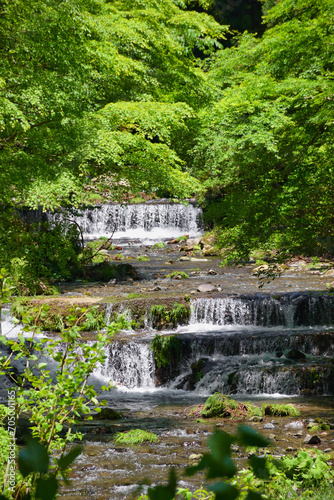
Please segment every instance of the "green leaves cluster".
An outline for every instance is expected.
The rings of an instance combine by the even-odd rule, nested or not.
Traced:
[[[218,24],[207,14],[187,10],[187,5],[173,0],[139,2],[96,0],[43,1],[6,0],[1,4],[0,29],[0,74],[0,200],[7,203],[18,202],[34,207],[50,208],[87,201],[86,187],[94,191],[94,183],[102,183],[98,189],[110,189],[112,198],[116,199],[130,189],[135,192],[162,188],[176,196],[188,196],[199,188],[199,183],[182,169],[187,158],[187,144],[193,140],[198,106],[210,99],[211,90],[196,58],[196,51],[209,56],[219,47],[227,28]]]
[[[114,334],[126,325],[123,319],[108,325],[106,334],[96,334],[96,340],[89,344],[82,343],[78,321],[82,318],[69,317],[70,328],[62,329],[57,339],[40,337],[41,330],[34,328],[30,335],[19,334],[16,339],[0,338],[3,349],[0,359],[0,374],[9,377],[16,388],[15,409],[15,421],[19,423],[19,418],[24,415],[28,418],[30,432],[33,439],[28,442],[28,448],[20,454],[19,469],[23,476],[21,483],[18,483],[18,491],[30,488],[35,498],[49,499],[55,497],[59,477],[63,477],[66,483],[66,470],[80,452],[79,448],[73,448],[68,454],[64,453],[67,446],[74,441],[82,439],[83,435],[78,429],[79,421],[84,417],[91,419],[92,410],[99,412],[103,402],[99,402],[97,393],[93,385],[89,384],[88,379],[98,364],[102,364],[105,359],[105,347],[110,341]],[[58,459],[50,463],[49,456],[58,449]],[[18,370],[12,369],[18,362],[23,367]],[[54,364],[56,373],[51,373],[50,362]],[[107,391],[111,385],[100,388]],[[26,334],[32,328],[25,327]],[[50,491],[55,492],[50,497]]]
[[[212,59],[209,78],[217,90],[217,102],[203,113],[203,130],[199,135],[194,151],[197,175],[202,179],[207,189],[206,201],[207,217],[218,226],[221,245],[229,248],[230,261],[248,259],[250,251],[255,248],[279,249],[286,255],[292,252],[318,253],[333,252],[333,171],[332,167],[333,147],[333,43],[332,0],[302,0],[298,1],[282,0],[278,2],[267,2],[267,13],[264,18],[267,28],[261,39],[246,32],[239,36],[235,46],[218,52]]]

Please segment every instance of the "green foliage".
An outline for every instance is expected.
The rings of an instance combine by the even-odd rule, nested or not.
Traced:
[[[333,483],[334,479],[334,473],[332,468],[327,464],[323,454],[319,451],[315,456],[311,456],[308,451],[300,451],[297,456],[293,457],[287,456],[282,458],[279,465],[283,470],[286,477],[303,487],[311,487],[324,481]]]
[[[166,243],[164,242],[157,242],[159,243],[155,243],[152,247],[152,249],[164,249],[166,247]]]
[[[150,348],[153,350],[155,362],[157,367],[160,368],[173,363],[177,363],[180,358],[180,340],[176,335],[170,336],[166,336],[156,335],[150,344]]]
[[[175,278],[175,276],[179,276],[183,279],[185,279],[189,278],[189,276],[186,272],[182,271],[173,271],[173,272],[165,276],[165,278]]]
[[[53,294],[54,290],[47,282],[58,281],[68,279],[77,273],[79,264],[79,255],[82,250],[80,233],[76,224],[72,224],[65,221],[56,224],[45,222],[30,224],[22,222],[14,212],[8,210],[0,214],[0,260],[7,269],[16,293],[37,294]]]
[[[149,257],[145,255],[141,255],[143,256],[138,256],[137,259],[137,261],[148,262],[150,261]]]
[[[227,262],[248,260],[250,252],[256,248],[280,250],[276,258],[283,259],[292,253],[321,254],[334,251],[333,226],[333,173],[332,164],[334,131],[330,121],[333,111],[332,54],[328,48],[334,37],[331,21],[332,0],[303,0],[296,2],[288,0],[266,2],[267,14],[264,20],[268,26],[261,39],[246,32],[237,38],[234,47],[216,52],[208,76],[217,89],[217,102],[203,113],[203,127],[194,149],[197,176],[202,179],[206,187],[205,206],[208,223],[218,228],[220,244],[228,254]]]
[[[183,235],[185,236],[180,236],[177,238],[177,242],[187,241],[186,240],[190,237],[187,235]]]
[[[20,470],[24,477],[18,490],[29,486],[36,498],[52,498],[41,492],[45,487],[50,492],[51,484],[54,498],[58,477],[62,476],[66,482],[66,470],[77,455],[73,449],[65,456],[65,449],[69,443],[82,438],[82,433],[77,430],[77,425],[83,416],[90,418],[91,411],[99,411],[98,395],[93,386],[88,384],[88,379],[97,365],[105,360],[105,348],[115,333],[127,325],[123,318],[109,325],[105,334],[97,334],[94,342],[89,344],[81,342],[79,318],[69,318],[71,326],[61,331],[57,339],[39,337],[40,331],[35,327],[27,339],[22,333],[14,340],[2,336],[0,340],[9,353],[0,355],[0,375],[7,375],[16,386],[15,411],[15,421],[23,414],[28,418],[30,431],[34,440],[30,441],[26,450],[21,453],[19,461]],[[52,359],[57,363],[56,374],[52,376],[44,359]],[[19,374],[12,370],[12,362],[18,360],[24,361],[24,367]],[[48,456],[58,449],[61,457],[48,467]],[[31,332],[32,327],[28,326],[24,329]],[[37,470],[42,476],[34,474]],[[101,389],[108,390],[109,386]]]
[[[265,404],[263,405],[262,406],[262,410],[264,415],[273,416],[282,416],[280,417],[289,416],[296,417],[300,416],[300,412],[294,405],[290,404]]]
[[[255,454],[258,448],[267,447],[270,443],[266,438],[250,427],[242,425],[237,430],[236,436],[217,430],[208,440],[209,453],[205,453],[198,464],[187,468],[185,474],[191,476],[199,472],[205,471],[206,480],[219,480],[208,487],[208,491],[201,489],[193,493],[187,489],[177,489],[177,484],[175,471],[166,486],[159,485],[148,491],[148,495],[141,495],[140,500],[150,500],[158,498],[164,498],[172,500],[178,498],[188,499],[197,498],[204,500],[214,499],[223,500],[232,500],[236,498],[243,500],[284,500],[288,498],[295,500],[302,498],[317,500],[330,500],[333,491],[334,472],[327,462],[328,458],[321,452],[317,450],[306,451],[302,450],[295,457],[285,456],[278,461],[269,456],[259,456]],[[236,444],[240,447],[252,448],[253,452],[248,459],[247,467],[238,472],[236,464],[232,457],[232,450]]]
[[[189,196],[200,187],[199,183],[181,168],[187,157],[187,144],[192,142],[197,124],[196,109],[211,97],[211,90],[196,58],[198,51],[208,56],[216,50],[227,29],[206,14],[187,10],[186,5],[169,0],[162,1],[148,0],[144,6],[139,2],[95,0],[69,0],[60,6],[56,0],[14,0],[1,6],[0,83],[1,90],[0,113],[1,152],[0,159],[0,198],[2,202],[24,201],[29,206],[51,208],[70,203],[77,204],[111,185],[113,198],[117,198],[131,187],[134,194],[159,188],[177,196]]]
[[[154,443],[158,441],[158,437],[153,433],[149,432],[139,429],[131,429],[130,431],[122,432],[115,434],[115,443],[118,445],[131,445],[140,444],[146,442]]]
[[[58,307],[56,302],[51,303],[51,305],[45,304],[40,304],[21,299],[17,299],[11,306],[11,313],[17,320],[22,321],[25,325],[33,327],[37,326],[44,330],[58,332],[75,324],[79,325],[85,331],[91,331],[101,329],[104,325],[104,318],[105,314],[104,310],[98,306],[84,307],[73,306],[67,307],[62,304]]]
[[[174,303],[171,309],[163,304],[153,305],[151,308],[151,314],[152,324],[154,328],[160,329],[169,325],[174,328],[180,324],[184,324],[188,323],[190,316],[190,308],[183,304],[179,303]]]

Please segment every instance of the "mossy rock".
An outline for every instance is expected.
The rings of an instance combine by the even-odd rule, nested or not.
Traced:
[[[110,408],[102,408],[100,412],[95,415],[93,415],[93,420],[115,420],[123,418],[123,415],[119,412]]]
[[[245,418],[251,414],[250,409],[252,405],[248,405],[244,403],[238,402],[229,397],[224,395],[220,393],[213,393],[206,401],[202,410],[201,411],[201,415],[205,418]]]
[[[288,416],[296,417],[300,416],[300,412],[299,411],[294,405],[290,404],[268,404],[262,406],[262,410],[264,414],[264,415],[271,416],[279,416],[283,417]]]

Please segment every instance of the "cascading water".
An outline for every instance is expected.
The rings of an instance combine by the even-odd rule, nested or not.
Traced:
[[[128,390],[145,388],[150,389],[155,387],[154,376],[154,364],[153,353],[148,344],[131,341],[126,342],[118,341],[113,341],[108,347],[106,351],[106,359],[103,365],[99,366],[95,372],[94,375],[101,380],[111,381],[116,385]]]
[[[103,236],[108,238],[114,233],[113,240],[127,239],[128,240],[146,240],[153,241],[174,238],[188,233],[190,237],[199,236],[201,228],[201,209],[191,202],[187,205],[176,203],[153,202],[148,203],[123,205],[117,204],[107,204],[88,209],[79,210],[76,215],[71,217],[80,227],[85,238],[91,239]],[[56,220],[63,216],[60,214],[50,214],[48,216],[49,220]]]
[[[216,298],[202,298],[192,301],[192,312],[190,324],[195,325],[216,325],[220,326],[231,325],[250,325],[266,327],[281,326],[290,328],[300,326],[330,325],[334,323],[334,302],[333,297],[329,295],[292,293],[294,294],[283,294],[277,298],[270,296],[262,295]]]
[[[168,380],[163,386],[173,389],[191,390],[201,394],[207,394],[219,390],[229,393],[262,394],[297,394],[304,391],[321,394],[334,392],[334,370],[332,362],[334,355],[334,332],[330,330],[319,331],[319,324],[331,325],[334,315],[334,298],[330,295],[301,293],[303,294],[289,293],[275,297],[262,294],[247,296],[194,299],[191,304],[191,318],[187,328],[182,328],[183,334],[179,333],[180,345],[180,364],[171,374],[168,365],[165,369],[166,374],[159,379]],[[109,349],[107,362],[103,373],[123,386],[144,389],[154,387],[154,362],[148,345],[139,341],[125,342]]]

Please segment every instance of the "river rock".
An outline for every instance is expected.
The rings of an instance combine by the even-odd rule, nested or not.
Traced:
[[[168,240],[167,244],[177,244],[178,242],[178,240],[176,239],[174,239],[169,241]]]
[[[208,260],[209,259],[201,258],[191,257],[190,260],[192,262],[207,262]]]
[[[187,256],[183,256],[181,257],[180,257],[179,261],[190,261],[191,259],[191,258]]]
[[[219,252],[217,250],[214,246],[216,242],[216,237],[212,234],[208,234],[210,235],[206,235],[200,239],[200,243],[202,247],[202,251],[203,255],[214,256],[214,255],[218,255]]]
[[[301,421],[293,421],[285,425],[286,428],[295,429],[304,429],[304,423]]]
[[[263,417],[257,416],[255,415],[249,418],[250,423],[251,422],[261,422],[263,421]]]
[[[264,429],[268,429],[272,430],[275,429],[275,425],[271,423],[267,423],[266,424],[265,423],[263,427]]]
[[[310,436],[312,435],[307,434],[303,442],[306,444],[312,444],[316,445],[321,443],[321,439],[316,435]]]
[[[197,238],[191,238],[186,241],[186,245],[188,246],[192,246],[192,247],[196,245],[199,245],[201,240],[201,238],[199,237]]]
[[[286,358],[294,360],[301,360],[306,358],[306,355],[301,351],[298,349],[294,348],[290,350],[285,354],[285,356]]]
[[[218,274],[215,270],[211,269],[208,271],[208,275],[217,275]]]
[[[200,454],[194,454],[196,453],[192,454],[189,457],[190,460],[198,460],[202,458],[202,455]]]
[[[208,284],[203,284],[198,286],[197,291],[205,293],[216,291],[216,287],[212,285]]]
[[[252,270],[252,274],[257,274],[259,272],[267,271],[269,268],[269,266],[267,265],[261,265],[256,267]]]

